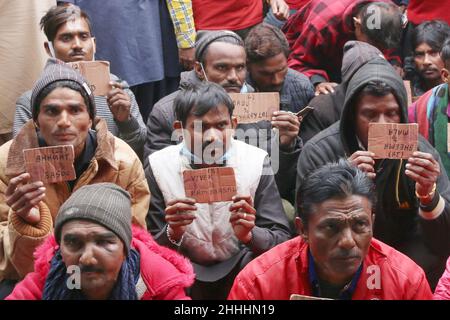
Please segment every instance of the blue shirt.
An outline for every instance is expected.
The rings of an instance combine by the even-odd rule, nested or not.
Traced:
[[[111,72],[128,82],[130,86],[161,80],[166,77],[178,77],[181,71],[178,61],[178,52],[175,35],[165,1],[159,0],[63,0],[78,6],[89,15],[97,45],[96,59],[111,61]]]

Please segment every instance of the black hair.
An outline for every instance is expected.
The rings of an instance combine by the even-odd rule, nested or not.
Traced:
[[[449,70],[450,70],[450,37],[448,37],[444,42],[444,43],[441,50],[441,58],[444,63],[446,68]]]
[[[368,199],[373,208],[376,203],[375,187],[370,178],[363,172],[355,166],[351,164],[346,160],[340,159],[338,163],[333,163],[327,164],[319,168],[307,175],[304,181],[299,188],[297,195],[298,215],[307,228],[309,219],[315,210],[315,206],[319,205],[325,201],[332,199],[344,199],[353,195],[357,195]]]
[[[369,43],[380,49],[387,49],[398,48],[401,40],[402,32],[401,12],[395,4],[380,2],[372,2],[363,6],[360,12],[361,24],[361,30],[369,39]],[[373,23],[379,21],[379,25]],[[373,16],[378,13],[380,13],[376,16]]]
[[[390,86],[386,83],[380,80],[372,80],[367,83],[361,91],[360,90],[359,96],[365,95],[369,95],[379,97],[383,97],[388,95],[392,93],[395,97],[395,90]]]
[[[190,114],[192,114],[197,117],[201,117],[211,110],[217,108],[221,103],[227,107],[231,119],[234,108],[233,101],[223,87],[215,83],[209,82],[204,82],[197,85],[193,85],[183,89],[181,91],[174,100],[175,112],[177,120],[181,121],[184,127],[186,124],[187,119]]]
[[[290,52],[288,43],[286,37],[280,29],[266,23],[262,23],[252,28],[245,40],[245,47],[247,58],[250,62],[258,62],[275,56],[281,53],[288,57]]]
[[[442,48],[444,42],[446,38],[450,37],[450,27],[445,21],[435,20],[430,21],[426,21],[417,26],[414,30],[412,35],[411,42],[413,51],[420,45],[424,43],[431,47],[434,52],[440,52]]]
[[[35,102],[36,110],[34,114],[34,120],[36,121],[39,114],[40,106],[43,100],[54,90],[58,88],[67,88],[71,89],[80,93],[83,98],[85,104],[86,104],[90,118],[94,121],[95,115],[95,106],[91,106],[90,99],[85,89],[78,83],[74,81],[68,80],[59,81],[53,82],[48,85],[40,91],[36,98]]]
[[[83,18],[87,23],[92,36],[92,27],[90,19],[86,12],[82,11],[78,6],[68,3],[64,3],[56,6],[51,7],[41,19],[40,22],[40,26],[49,41],[53,41],[57,33],[59,28],[64,24],[71,20],[78,18]]]

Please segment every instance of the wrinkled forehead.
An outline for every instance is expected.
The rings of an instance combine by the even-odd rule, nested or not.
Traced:
[[[319,204],[314,205],[315,212],[314,216],[319,220],[327,218],[349,219],[350,218],[369,216],[370,217],[372,213],[372,206],[369,199],[365,197],[357,195],[353,195],[348,197],[340,198],[333,198],[325,201]]]
[[[56,34],[67,33],[75,33],[86,32],[91,33],[91,31],[89,27],[89,25],[85,18],[83,18],[76,14],[73,14],[66,22],[60,25],[58,29]]]
[[[219,40],[210,44],[206,49],[204,56],[205,62],[212,63],[218,60],[236,61],[236,63],[240,63],[246,60],[246,53],[244,47],[239,45],[225,42]]]

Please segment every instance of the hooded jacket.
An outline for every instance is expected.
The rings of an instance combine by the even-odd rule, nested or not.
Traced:
[[[158,245],[146,230],[133,226],[132,228],[133,234],[131,246],[139,252],[140,260],[140,268],[141,278],[143,282],[139,281],[136,285],[139,300],[185,300],[189,299],[183,290],[193,284],[194,279],[194,275],[192,266],[188,260],[172,250]],[[51,266],[50,263],[58,247],[56,242],[54,236],[50,236],[35,252],[35,271],[27,275],[25,279],[16,285],[13,291],[5,300],[41,300],[45,283]]]
[[[305,143],[318,133],[327,128],[340,119],[341,114],[345,99],[345,94],[348,83],[355,73],[364,65],[368,62],[377,59],[384,59],[381,51],[375,47],[367,43],[358,41],[348,41],[344,46],[343,50],[344,52],[341,71],[342,77],[342,83],[335,87],[333,93],[327,94],[322,94],[314,98],[309,102],[309,106],[315,108],[303,119],[300,132],[303,143]]]
[[[442,169],[437,181],[437,191],[446,205],[440,214],[430,216],[419,210],[419,203],[415,195],[415,182],[405,175],[405,169],[406,161],[384,159],[377,162],[375,166],[376,174],[375,181],[377,196],[374,230],[375,237],[409,256],[425,270],[431,286],[434,287],[445,266],[445,258],[450,254],[450,187],[448,178]],[[402,80],[388,63],[380,59],[369,62],[358,70],[348,84],[341,120],[330,127],[322,131],[306,143],[298,161],[297,172],[297,190],[308,173],[326,163],[335,162],[340,158],[347,158],[360,149],[355,130],[355,110],[354,102],[360,91],[366,86],[369,81],[379,80],[384,82],[394,89],[396,99],[400,107],[401,123],[407,123],[407,96]],[[437,151],[420,135],[418,147],[419,151],[429,153],[443,166]]]

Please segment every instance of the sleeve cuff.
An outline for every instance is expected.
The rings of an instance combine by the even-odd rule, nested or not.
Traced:
[[[423,219],[428,220],[433,220],[437,218],[441,215],[444,210],[445,206],[445,202],[443,198],[439,194],[439,201],[437,205],[434,209],[430,211],[426,211],[421,208],[419,210],[419,214]]]
[[[34,238],[40,238],[45,236],[51,233],[53,226],[52,216],[48,207],[41,201],[38,206],[39,208],[40,220],[37,225],[32,225],[27,223],[13,211],[11,212],[10,217],[10,223],[13,228],[18,233],[24,236],[28,236]]]
[[[115,121],[120,133],[123,134],[129,134],[134,132],[140,129],[139,123],[136,118],[132,117],[134,116],[132,114],[131,117],[128,121],[121,122]]]

